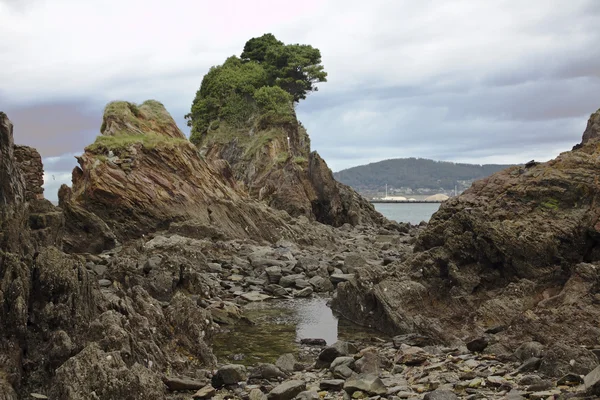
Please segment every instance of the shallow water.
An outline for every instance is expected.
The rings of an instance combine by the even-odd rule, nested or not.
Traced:
[[[229,331],[218,334],[213,342],[213,350],[221,363],[233,361],[249,365],[259,362],[275,362],[278,357],[285,353],[298,353],[300,339],[307,338],[320,338],[326,340],[327,344],[332,344],[339,339],[350,340],[369,339],[373,337],[385,337],[380,333],[368,328],[362,327],[342,318],[336,317],[327,305],[327,299],[317,296],[305,299],[278,300],[250,303],[244,307],[245,315],[257,324],[253,325],[238,324]],[[235,355],[243,355],[244,359],[236,360]]]

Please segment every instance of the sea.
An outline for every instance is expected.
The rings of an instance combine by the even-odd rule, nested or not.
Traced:
[[[399,222],[408,222],[415,225],[420,223],[422,221],[428,222],[431,217],[440,207],[441,203],[375,203],[374,208],[387,218]]]

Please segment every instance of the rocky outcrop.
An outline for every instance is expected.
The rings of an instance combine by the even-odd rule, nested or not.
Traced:
[[[42,186],[44,183],[44,171],[41,157],[38,151],[32,147],[17,145],[14,148],[14,155],[18,165],[23,174],[26,183],[25,196],[26,201],[36,200],[40,200],[44,198],[43,194],[44,190]]]
[[[359,271],[356,281],[341,284],[336,306],[341,312],[355,320],[362,320],[391,333],[421,332],[444,342],[461,342],[499,326],[508,327],[495,336],[496,348],[513,348],[526,338],[547,344],[561,342],[592,347],[598,345],[598,329],[595,322],[600,316],[597,303],[600,298],[600,217],[598,176],[600,172],[598,141],[600,110],[590,118],[582,143],[576,150],[563,153],[549,162],[509,168],[477,182],[460,196],[445,202],[416,241],[414,255],[404,263],[395,264],[383,271]]]
[[[149,101],[138,107],[124,102],[111,103],[107,106],[104,118],[103,134],[78,157],[79,166],[73,172],[72,194],[62,189],[61,204],[66,213],[68,233],[65,239],[70,251],[88,251],[97,252],[114,246],[114,239],[121,241],[142,236],[158,229],[164,229],[174,222],[193,219],[196,225],[206,227],[200,230],[225,238],[247,237],[275,241],[282,237],[295,237],[306,233],[289,227],[289,216],[275,212],[262,203],[251,200],[239,192],[225,172],[228,166],[221,164],[215,167],[204,160],[194,145],[188,142],[159,102]],[[90,221],[97,221],[87,228]]]
[[[271,206],[286,211],[294,217],[302,215],[328,225],[339,226],[348,223],[355,225],[359,224],[384,223],[385,219],[375,210],[372,205],[349,187],[336,181],[324,160],[315,152],[310,152],[310,140],[306,131],[293,114],[291,120],[281,124],[272,123],[243,128],[234,128],[223,122],[213,125],[203,137],[199,145],[210,160],[224,159],[230,164],[235,178],[244,185],[252,197],[264,201]]]

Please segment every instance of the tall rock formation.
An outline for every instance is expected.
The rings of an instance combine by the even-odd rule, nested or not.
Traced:
[[[72,189],[65,187],[59,192],[60,202],[67,218],[66,250],[77,252],[88,251],[97,252],[114,246],[116,242],[138,237],[158,229],[166,229],[171,223],[193,219],[198,230],[214,236],[234,238],[247,237],[275,241],[282,237],[294,237],[299,231],[290,228],[284,219],[289,218],[256,201],[251,200],[237,190],[227,166],[222,163],[211,164],[204,160],[195,146],[188,141],[162,105],[155,101],[147,101],[139,106],[124,102],[110,103],[105,110],[101,136],[78,157],[79,167],[74,168]]]
[[[292,111],[292,117],[282,122],[250,123],[245,127],[233,127],[224,122],[212,124],[202,137],[199,146],[210,160],[224,159],[229,163],[236,179],[243,183],[252,197],[265,201],[271,206],[286,211],[293,216],[302,215],[328,225],[339,226],[348,223],[355,225],[359,224],[382,223],[386,220],[375,210],[372,205],[351,188],[336,181],[326,163],[315,151],[311,152],[309,136]],[[253,120],[260,119],[254,115]]]
[[[600,331],[596,322],[600,317],[600,231],[600,137],[600,110],[591,116],[581,144],[575,150],[562,153],[555,159],[545,163],[530,163],[524,167],[512,167],[477,182],[461,195],[444,203],[417,240],[413,257],[406,262],[394,265],[386,271],[359,271],[356,282],[341,285],[336,305],[341,312],[352,319],[365,321],[391,333],[418,331],[448,342],[464,340],[473,335],[482,335],[486,329],[503,326],[508,328],[496,337],[507,348],[514,348],[516,338],[536,340],[548,345],[561,341],[576,345],[599,346]]]

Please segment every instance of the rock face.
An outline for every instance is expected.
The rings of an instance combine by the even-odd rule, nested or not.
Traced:
[[[513,349],[527,338],[546,344],[556,341],[591,346],[598,345],[598,329],[594,322],[600,317],[600,311],[596,304],[600,296],[600,210],[597,201],[600,191],[597,178],[600,173],[599,149],[600,111],[592,115],[581,144],[573,151],[563,153],[549,162],[509,168],[477,182],[461,195],[445,202],[416,240],[414,255],[405,262],[396,264],[393,273],[385,275],[359,269],[356,281],[339,284],[336,308],[355,321],[363,320],[390,333],[419,332],[447,342],[458,342],[480,336],[490,327],[507,326],[506,330],[495,335],[496,340]]]
[[[336,181],[324,160],[315,152],[310,152],[310,141],[306,130],[293,116],[293,121],[282,125],[260,126],[244,129],[230,127],[223,123],[219,124],[204,135],[200,144],[201,150],[212,160],[225,159],[231,166],[234,177],[244,185],[252,197],[266,201],[270,206],[286,211],[293,216],[303,215],[329,225],[340,226],[346,223],[355,224],[381,223],[385,220],[368,202],[349,187]]]
[[[15,145],[14,150],[14,155],[18,165],[23,174],[26,183],[25,198],[27,201],[36,200],[40,200],[44,198],[43,193],[44,190],[42,186],[44,182],[43,176],[44,172],[41,156],[37,150],[27,146]]]
[[[286,227],[286,216],[274,212],[263,204],[250,200],[238,191],[223,172],[224,165],[213,166],[203,159],[196,148],[184,136],[161,104],[154,101],[147,101],[138,107],[125,102],[110,103],[105,111],[102,135],[78,157],[79,167],[74,168],[72,193],[62,189],[61,205],[65,210],[70,234],[66,238],[72,251],[100,251],[114,246],[115,240],[121,241],[142,236],[155,230],[168,227],[170,223],[194,218],[198,230],[222,237],[251,237],[273,241],[296,233]],[[91,229],[80,229],[86,222],[95,220]],[[75,221],[75,227],[69,226],[69,221]]]

